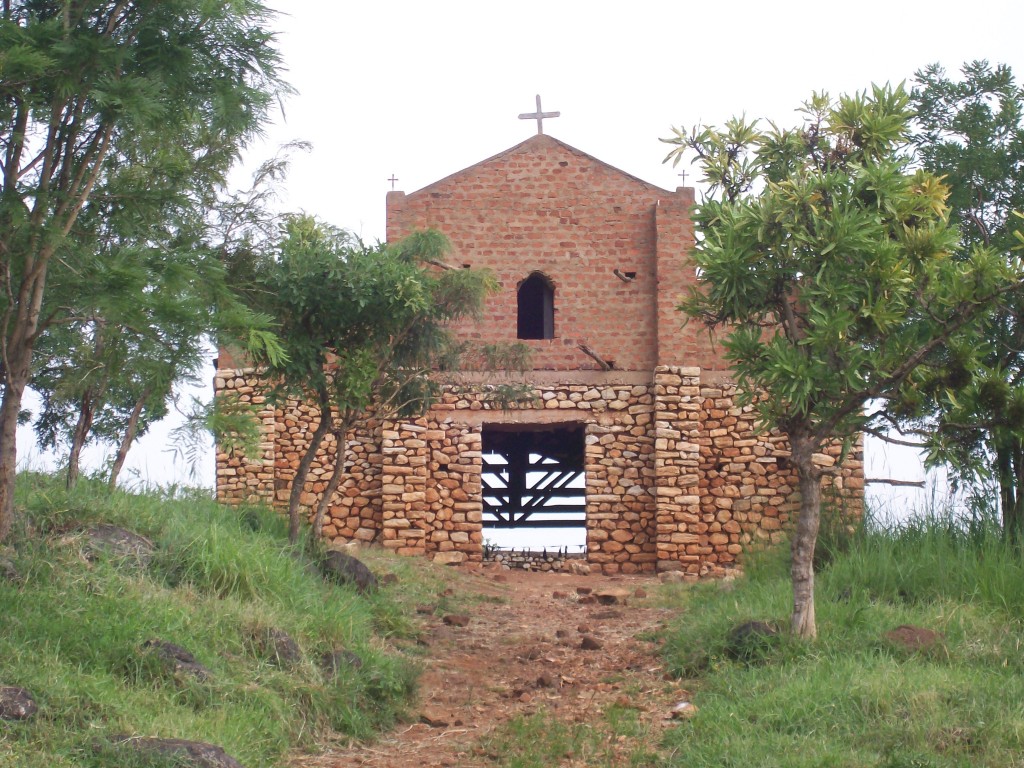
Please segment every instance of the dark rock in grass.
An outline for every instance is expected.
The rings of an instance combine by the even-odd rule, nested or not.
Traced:
[[[725,652],[731,658],[742,661],[753,661],[763,657],[765,653],[777,643],[779,638],[779,630],[777,626],[771,623],[763,621],[749,621],[738,625],[729,631],[726,641]]]
[[[378,581],[376,577],[364,563],[352,556],[336,550],[331,550],[326,555],[322,563],[322,569],[325,575],[341,583],[355,585],[359,592],[364,593],[377,589]]]
[[[469,625],[470,621],[470,617],[467,615],[461,615],[453,614],[451,615],[445,615],[442,620],[445,625],[457,627],[465,627]]]
[[[119,749],[130,750],[147,757],[174,761],[173,765],[181,765],[190,768],[245,768],[241,763],[226,753],[224,749],[218,746],[206,743],[179,739],[169,739],[121,736],[113,739]]]
[[[911,652],[924,651],[943,645],[945,638],[941,632],[921,627],[910,625],[901,625],[883,635],[884,639],[891,643]]]
[[[126,529],[108,524],[99,524],[86,530],[87,545],[85,553],[87,559],[94,560],[99,556],[104,555],[128,561],[132,561],[143,567],[149,565],[156,546],[147,538]]]
[[[23,688],[12,686],[0,686],[0,720],[15,721],[23,721],[32,717],[38,712],[38,707],[31,693]]]
[[[149,639],[142,644],[142,648],[156,656],[175,674],[185,674],[202,681],[208,680],[211,676],[210,671],[197,661],[192,653],[179,645],[158,639]]]
[[[364,663],[361,657],[355,653],[345,649],[339,648],[324,653],[320,656],[319,663],[321,668],[328,678],[332,678],[342,671],[347,669],[354,670],[360,669]]]
[[[282,667],[292,667],[298,665],[302,659],[302,652],[298,644],[289,634],[282,630],[274,628],[262,628],[255,631],[252,638],[254,648],[258,656],[268,663]]]
[[[0,555],[0,581],[4,581],[12,583],[20,583],[21,577],[13,562],[5,556]]]

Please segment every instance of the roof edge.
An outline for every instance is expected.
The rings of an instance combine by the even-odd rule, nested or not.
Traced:
[[[482,160],[476,162],[410,193],[405,193],[409,197],[430,191],[435,187],[448,183],[478,167],[515,153],[532,143],[552,142],[570,153],[589,160],[618,174],[634,181],[650,189],[670,196],[676,193],[644,180],[596,157],[547,134],[537,134],[515,145]]]

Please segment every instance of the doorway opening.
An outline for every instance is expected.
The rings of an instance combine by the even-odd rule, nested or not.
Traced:
[[[484,424],[482,433],[483,463],[482,471],[484,536],[488,546],[497,549],[559,550],[571,554],[586,553],[586,484],[584,458],[584,425],[576,423],[555,424]]]

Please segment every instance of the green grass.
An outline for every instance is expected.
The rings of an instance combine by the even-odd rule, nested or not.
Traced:
[[[25,686],[36,695],[41,713],[29,722],[0,724],[0,764],[29,768],[111,765],[105,743],[118,734],[195,739],[215,743],[249,767],[277,765],[291,749],[314,749],[321,740],[339,735],[366,739],[399,719],[415,687],[416,667],[399,647],[413,644],[412,605],[435,598],[444,586],[423,565],[367,551],[364,558],[378,572],[396,572],[398,583],[368,597],[324,581],[311,570],[310,558],[287,547],[283,520],[263,509],[228,510],[197,494],[177,495],[109,493],[104,486],[83,481],[73,494],[64,490],[59,479],[28,473],[20,478],[17,501],[22,512],[8,554],[23,577],[20,583],[0,582],[0,684]],[[106,557],[84,558],[82,527],[99,522],[116,523],[151,538],[158,550],[148,568]],[[190,650],[212,673],[206,682],[174,674],[139,648],[151,637],[173,642]],[[292,669],[281,669],[262,658],[254,639],[270,628],[285,630],[303,650],[303,661]],[[339,646],[362,658],[363,666],[327,677],[315,662],[320,654]]]
[[[549,768],[556,765],[591,766],[603,768],[652,768],[661,764],[659,756],[644,746],[650,740],[636,710],[613,705],[587,723],[568,723],[559,720],[545,709],[529,716],[517,716],[484,738],[476,749],[482,765],[497,765],[503,768]]]
[[[729,588],[715,583],[674,592],[667,598],[681,609],[680,619],[666,638],[665,652],[671,666],[693,692],[698,714],[670,731],[663,745],[663,766],[762,766],[883,766],[890,768],[965,766],[1023,766],[1024,758],[1024,558],[988,523],[968,525],[931,517],[888,529],[865,529],[840,541],[825,537],[825,566],[818,576],[816,601],[819,638],[811,644],[785,637],[754,661],[734,662],[725,651],[727,631],[745,619],[775,620],[784,626],[792,603],[785,550],[754,557],[748,576]],[[912,652],[884,640],[884,633],[906,623],[942,631],[945,643],[928,651]]]

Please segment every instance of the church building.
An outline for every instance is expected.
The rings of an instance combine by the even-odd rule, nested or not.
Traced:
[[[737,406],[729,370],[707,329],[675,310],[680,298],[697,282],[688,254],[693,244],[693,188],[661,189],[541,132],[539,107],[537,136],[414,192],[391,191],[387,196],[387,237],[390,242],[419,229],[436,228],[451,240],[450,265],[491,269],[502,288],[488,300],[482,318],[456,328],[458,337],[480,344],[520,342],[530,348],[530,371],[515,374],[493,371],[457,373],[430,412],[418,420],[361,423],[352,433],[345,462],[352,466],[331,504],[324,534],[334,539],[376,542],[401,554],[426,556],[445,563],[481,561],[490,529],[530,527],[542,542],[546,528],[579,527],[585,561],[606,574],[679,570],[696,577],[731,569],[750,544],[778,541],[798,504],[785,435],[757,432],[753,410]],[[218,453],[217,494],[221,501],[264,500],[285,508],[295,466],[318,417],[315,407],[298,401],[276,411],[266,406],[256,373],[222,358],[215,385],[263,406],[264,441],[258,458]],[[858,449],[827,482],[826,494],[856,513],[863,503],[863,470]],[[311,473],[302,502],[314,507],[330,476],[335,446],[327,442]],[[503,409],[488,395],[496,382],[529,383],[535,398]],[[834,465],[839,450],[818,460]]]

